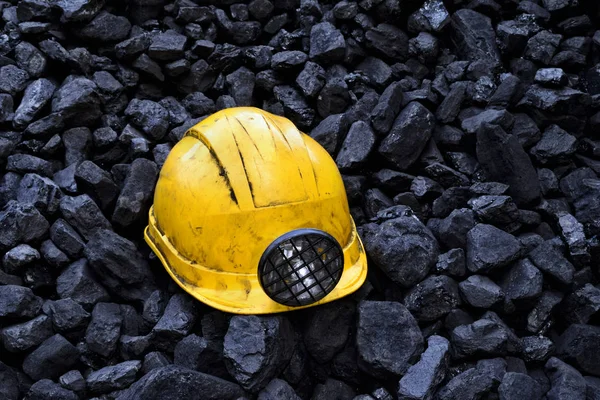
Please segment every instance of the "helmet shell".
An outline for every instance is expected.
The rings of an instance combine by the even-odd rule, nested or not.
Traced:
[[[360,287],[366,276],[366,258],[350,214],[342,178],[332,158],[316,141],[301,132],[288,120],[256,108],[242,107],[223,110],[212,115],[190,129],[169,154],[159,176],[145,238],[171,275],[185,290],[200,300],[218,309],[238,313],[268,313],[300,308],[285,306],[271,300],[261,288],[258,278],[258,266],[265,249],[280,236],[297,229],[318,229],[334,237],[344,250],[344,270],[340,282],[325,298],[311,305],[323,303],[348,294]]]

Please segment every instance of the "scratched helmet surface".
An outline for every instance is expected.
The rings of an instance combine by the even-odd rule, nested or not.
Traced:
[[[260,314],[287,311],[329,302],[354,292],[365,281],[367,269],[365,253],[351,216],[341,175],[329,154],[313,139],[299,131],[289,120],[255,108],[242,107],[223,110],[212,115],[190,129],[169,154],[160,173],[145,235],[145,239],[172,277],[183,289],[202,302],[223,311],[242,314]]]

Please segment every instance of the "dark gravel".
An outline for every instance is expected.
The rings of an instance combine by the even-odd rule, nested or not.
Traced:
[[[600,6],[593,0],[343,0],[226,0],[7,0],[0,4],[0,399],[245,399],[342,400],[600,399],[600,33]],[[219,109],[251,105],[287,117],[329,151],[342,173],[352,213],[369,257],[369,279],[355,295],[324,306],[273,316],[234,316],[213,310],[180,291],[142,239],[160,167],[187,129]]]

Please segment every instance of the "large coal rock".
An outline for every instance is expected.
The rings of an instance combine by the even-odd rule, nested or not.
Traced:
[[[463,9],[456,12],[452,17],[452,25],[454,33],[453,38],[454,43],[461,54],[466,59],[472,61],[484,60],[495,65],[501,64],[500,54],[496,42],[496,36],[489,17],[475,11],[468,9]]]
[[[413,164],[420,156],[433,132],[435,125],[435,117],[430,111],[418,102],[411,102],[402,110],[394,122],[388,134],[379,147],[379,153],[390,163],[400,170],[405,170]]]
[[[447,276],[431,276],[422,281],[410,290],[406,295],[404,302],[407,308],[415,317],[420,322],[431,322],[443,317],[462,303],[457,283],[451,278]]]
[[[600,327],[591,325],[575,324],[567,328],[558,341],[557,352],[562,359],[572,364],[588,374],[600,376],[600,360],[595,356],[600,350]]]
[[[30,318],[36,316],[40,310],[42,305],[42,299],[34,294],[30,288],[14,285],[5,285],[0,287],[0,317],[19,318]]]
[[[331,360],[338,353],[342,350],[346,343],[351,330],[351,324],[353,320],[355,308],[353,303],[342,300],[319,307],[308,319],[306,323],[306,328],[304,332],[304,343],[309,354],[319,363],[325,363]]]
[[[55,379],[77,364],[79,360],[79,350],[58,333],[43,342],[40,346],[27,356],[23,362],[23,371],[30,377],[35,380],[39,380],[44,378]]]
[[[358,309],[357,332],[356,341],[359,357],[358,366],[365,372],[377,378],[384,379],[398,376],[404,374],[421,353],[424,347],[423,338],[416,321],[409,311],[402,304],[391,302],[362,301],[359,305]]]
[[[294,345],[294,334],[293,329],[288,320],[282,317],[236,316],[231,319],[228,331],[224,339],[224,354],[226,366],[229,372],[240,385],[249,391],[256,392],[265,387],[289,362],[292,356]]]
[[[235,400],[244,396],[244,392],[238,385],[210,375],[190,370],[179,366],[171,365],[159,368],[151,371],[116,398],[119,400],[133,400],[142,399],[149,400],[178,399]]]
[[[448,340],[440,336],[434,336],[429,337],[427,348],[422,354],[420,360],[408,369],[406,373],[400,380],[398,388],[398,396],[399,400],[420,400],[432,398],[438,386],[442,382],[446,375],[450,357],[449,350],[450,344]]]
[[[144,301],[155,290],[154,279],[147,262],[139,252],[134,244],[128,240],[111,231],[105,230],[100,230],[91,236],[85,248],[85,254],[91,266],[100,278],[101,282],[110,292],[128,301]]]
[[[32,204],[19,204],[16,200],[11,200],[0,212],[0,225],[3,229],[0,229],[0,249],[5,250],[9,249],[23,242],[27,243],[41,239],[45,235],[49,228],[49,223]]]
[[[509,185],[509,193],[518,205],[526,205],[535,203],[540,197],[540,187],[536,172],[529,157],[515,136],[509,135],[499,126],[484,125],[477,131],[477,158],[484,169],[491,179]]]
[[[483,224],[478,224],[470,230],[467,236],[467,266],[470,271],[475,273],[484,272],[503,267],[516,260],[522,252],[522,248],[520,243],[514,236],[499,229],[491,225]]]
[[[363,227],[363,237],[366,249],[376,265],[394,282],[404,287],[410,288],[426,277],[432,267],[436,264],[439,251],[438,243],[430,230],[426,227],[414,216],[403,216],[378,224],[371,224]]]
[[[100,107],[101,101],[96,84],[92,81],[83,77],[71,76],[64,80],[62,85],[55,93],[52,102],[52,112],[61,114],[66,124],[78,124],[74,126],[88,126],[93,124],[103,114]]]

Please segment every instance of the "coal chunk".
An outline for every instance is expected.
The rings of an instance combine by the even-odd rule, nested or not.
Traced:
[[[73,400],[78,400],[79,398],[76,393],[70,390],[64,388],[60,385],[54,382],[49,379],[43,379],[34,383],[29,390],[25,399],[29,400],[40,399],[50,399]]]
[[[435,335],[428,338],[427,343],[427,349],[423,352],[419,361],[409,368],[404,376],[400,380],[398,388],[398,398],[401,400],[421,400],[429,398],[434,394],[437,388],[446,376],[450,355],[449,350],[450,344],[448,340],[440,336]]]
[[[405,296],[404,303],[407,308],[415,317],[420,322],[432,322],[443,317],[462,303],[457,283],[451,278],[447,276],[431,276],[422,281],[409,291]]]
[[[186,295],[180,294],[176,294],[171,297],[162,316],[152,330],[154,337],[155,344],[160,348],[171,351],[175,348],[175,344],[184,337],[188,335],[193,327],[197,319],[196,306],[194,300]]]
[[[466,97],[466,85],[460,81],[452,85],[448,93],[436,111],[436,119],[442,123],[449,123],[455,120],[460,111],[460,108]]]
[[[543,329],[550,322],[552,310],[563,300],[563,296],[560,292],[550,291],[544,291],[540,297],[536,304],[527,317],[527,329],[529,332],[536,333]]]
[[[285,381],[281,379],[273,379],[258,395],[257,400],[275,400],[283,398],[291,400],[301,400],[292,387]]]
[[[534,299],[540,296],[542,292],[543,282],[543,277],[541,272],[527,259],[523,259],[515,263],[505,275],[502,281],[502,285],[507,301],[516,302]]]
[[[0,92],[7,93],[14,96],[23,91],[27,86],[29,79],[29,74],[25,71],[12,64],[10,64],[0,68],[0,76],[2,77],[0,80]]]
[[[586,381],[578,371],[570,365],[553,356],[545,365],[545,371],[551,383],[551,388],[546,394],[546,398],[550,400],[565,400],[578,399],[582,400],[586,398]]]
[[[60,198],[62,194],[59,187],[50,179],[34,174],[27,174],[21,179],[17,195],[17,201],[23,204],[29,204],[33,205],[41,212],[47,214],[54,214],[58,208]]]
[[[545,362],[555,351],[555,345],[549,338],[542,336],[529,336],[521,339],[522,346],[523,358],[526,362]]]
[[[223,362],[223,357],[217,345],[208,341],[203,337],[192,334],[182,339],[175,347],[174,354],[174,364],[179,365],[197,371],[207,373],[218,376],[227,377],[228,375]]]
[[[370,154],[374,147],[376,139],[375,135],[368,123],[363,121],[358,121],[352,124],[339,152],[336,159],[336,163],[341,171],[357,169],[365,165]]]
[[[490,109],[480,112],[476,109],[472,109],[474,115],[469,117],[467,113],[465,119],[461,113],[460,118],[464,118],[461,123],[461,126],[464,131],[470,134],[476,134],[479,129],[487,123],[501,126],[502,127],[507,130],[511,128],[514,123],[514,116],[505,110],[500,110]]]
[[[438,243],[430,230],[426,227],[414,216],[401,216],[401,217],[388,220],[379,225],[373,224],[363,232],[365,246],[374,262],[388,277],[401,286],[409,288],[424,279],[435,264],[439,253]]]
[[[486,60],[493,65],[499,65],[501,60],[499,51],[496,42],[496,36],[489,17],[469,9],[461,9],[452,15],[452,25],[454,34],[452,39],[460,54],[466,59],[471,61]]]
[[[549,64],[558,47],[563,36],[559,34],[554,34],[546,30],[544,30],[529,39],[525,52],[525,57],[531,60],[547,65]]]
[[[404,61],[408,58],[409,43],[409,37],[400,29],[392,24],[382,23],[370,29],[365,33],[365,37],[367,46],[373,49],[382,56],[388,58],[399,61]]]
[[[560,229],[561,236],[567,245],[571,257],[576,263],[578,262],[584,264],[589,261],[589,249],[584,230],[584,226],[573,216],[567,213],[558,214],[558,225]]]
[[[360,63],[355,70],[367,75],[370,82],[373,86],[377,88],[381,88],[386,87],[392,78],[392,71],[391,67],[382,60],[378,58],[374,57],[368,57]]]
[[[14,247],[19,243],[23,242],[27,243],[39,240],[47,233],[49,226],[47,221],[32,204],[19,204],[16,200],[11,200],[0,212],[0,225],[2,228],[0,231],[0,249],[8,249]]]
[[[87,388],[92,393],[98,394],[107,393],[112,391],[125,389],[135,382],[137,373],[141,368],[141,361],[135,360],[127,361],[114,365],[102,368],[89,374],[86,379]]]
[[[253,94],[255,86],[255,74],[245,67],[241,67],[227,76],[226,81],[231,95],[234,100],[236,105],[241,106],[251,106],[253,103]]]
[[[153,37],[148,49],[148,55],[152,58],[157,60],[166,61],[177,60],[183,56],[187,37],[173,30],[168,30]]]
[[[322,146],[326,149],[329,154],[335,154],[349,128],[343,114],[338,114],[334,115],[330,115],[324,119],[311,131],[310,136],[318,142]]]
[[[77,31],[77,34],[83,39],[100,42],[117,42],[125,39],[129,33],[131,28],[131,24],[128,19],[122,16],[117,16],[106,11],[102,11],[91,21],[86,25]]]
[[[0,94],[0,122],[9,122],[13,120],[14,116],[14,108],[13,99],[11,95],[7,94]]]
[[[468,325],[462,325],[455,328],[451,333],[451,340],[456,357],[462,357],[477,356],[481,357],[490,356],[501,356],[506,355],[509,337],[507,331],[503,325],[491,320],[482,318]]]
[[[90,319],[90,315],[81,305],[71,298],[67,298],[48,302],[49,303],[44,304],[44,312],[51,317],[52,325],[57,332],[66,332],[78,330],[86,327]]]
[[[6,170],[23,174],[28,173],[36,173],[40,175],[48,177],[52,176],[53,170],[53,166],[50,162],[35,156],[27,154],[13,154],[7,158]]]
[[[90,307],[99,302],[108,300],[109,296],[104,287],[97,282],[90,269],[86,260],[82,259],[70,265],[57,279],[57,293],[62,299],[71,298],[83,306]]]
[[[462,296],[468,304],[476,308],[490,308],[499,302],[505,297],[501,287],[489,278],[481,275],[472,275],[465,280],[460,282],[459,286]]]
[[[8,326],[0,330],[0,338],[4,348],[10,352],[18,352],[27,350],[38,345],[48,338],[53,335],[51,319],[45,315],[41,315],[24,323]]]
[[[553,245],[553,243],[546,241],[529,253],[529,257],[535,266],[561,283],[568,285],[572,282],[575,271],[575,267],[565,258],[562,252]]]
[[[65,131],[62,136],[62,139],[65,150],[65,165],[68,166],[81,162],[87,159],[92,143],[92,136],[90,130],[87,128],[75,128]]]
[[[405,373],[410,366],[423,351],[423,338],[416,321],[406,307],[399,303],[387,302],[363,301],[358,305],[358,314],[356,342],[359,356],[358,363],[360,369],[375,377],[385,378],[397,376]]]
[[[118,198],[112,218],[112,221],[122,226],[128,226],[145,218],[148,211],[156,180],[158,176],[158,168],[154,162],[144,159],[136,159],[132,164],[125,180],[124,186]]]
[[[286,71],[297,70],[302,67],[307,60],[308,60],[308,56],[303,52],[296,50],[286,51],[279,52],[274,55],[271,60],[271,66],[274,70],[279,71]]]
[[[79,350],[58,333],[46,340],[36,349],[27,356],[23,362],[23,371],[34,380],[38,380],[46,378],[51,379],[55,379],[72,368],[79,361]]]
[[[51,240],[47,240],[41,243],[40,252],[42,256],[46,261],[49,265],[55,268],[60,269],[69,264],[69,259]]]
[[[288,320],[282,317],[233,316],[230,321],[229,328],[224,339],[224,348],[223,352],[227,369],[237,382],[248,391],[256,392],[266,386],[270,380],[278,374],[291,358],[294,344],[292,328]]]
[[[196,92],[188,95],[182,100],[182,104],[186,109],[192,116],[200,116],[205,115],[211,113],[215,111],[215,105],[214,101],[202,93]]]
[[[149,57],[148,55],[142,53],[132,64],[132,68],[143,73],[145,75],[149,77],[158,81],[163,82],[165,78],[160,65]],[[130,76],[133,81],[131,85],[136,85],[138,78],[138,74],[132,71],[129,71]]]
[[[50,238],[56,246],[71,258],[76,258],[82,254],[85,244],[79,234],[63,219],[57,219],[50,228]]]
[[[498,383],[498,379],[484,366],[478,365],[474,368],[470,368],[456,375],[438,392],[437,397],[441,400],[478,399],[489,393]]]
[[[343,400],[348,400],[353,399],[356,394],[354,390],[348,385],[341,381],[329,378],[324,382],[326,383],[316,385],[315,389],[311,398],[311,400],[324,400],[333,398],[337,398]]]
[[[19,105],[15,112],[13,123],[15,127],[20,128],[25,127],[35,119],[35,118],[44,107],[52,98],[56,87],[52,82],[45,78],[41,78],[29,84],[26,89]]]
[[[378,151],[387,161],[391,163],[400,170],[405,170],[409,167],[417,160],[427,143],[433,132],[435,121],[433,114],[418,102],[410,102],[400,113],[394,122],[388,135],[382,142]]]
[[[304,343],[309,354],[319,363],[325,363],[331,361],[335,355],[343,349],[348,339],[351,329],[351,325],[354,315],[355,307],[350,303],[343,301],[326,305],[317,312],[313,313],[308,319],[304,333]],[[328,340],[323,340],[326,336]]]
[[[307,129],[311,127],[314,121],[315,116],[315,112],[307,103],[305,99],[297,89],[291,86],[285,85],[275,86],[273,91],[277,100],[282,104],[286,116],[301,129]]]
[[[116,350],[121,331],[122,317],[119,305],[114,303],[99,303],[94,306],[91,321],[86,330],[85,341],[89,350],[103,357],[109,358]]]
[[[86,191],[97,200],[101,209],[106,209],[112,205],[118,194],[118,187],[113,181],[109,173],[106,172],[91,161],[86,160],[77,166],[75,177],[78,187]]]
[[[75,76],[69,76],[56,91],[52,100],[51,107],[53,113],[60,113],[64,120],[65,124],[79,126],[90,126],[99,119],[102,113],[100,105],[101,101],[96,84],[87,78]]]
[[[310,50],[309,57],[317,62],[330,63],[334,63],[343,59],[346,49],[346,43],[342,34],[335,26],[328,22],[323,22],[312,26],[310,33]]]
[[[557,343],[557,354],[566,362],[571,363],[578,368],[586,373],[596,376],[600,376],[600,362],[595,356],[600,350],[600,327],[592,325],[580,324],[572,324],[562,334]]]
[[[380,134],[387,134],[391,128],[394,121],[401,107],[403,96],[401,84],[394,82],[387,87],[381,95],[377,104],[371,112],[370,118],[374,131]]]
[[[519,211],[516,205],[510,196],[500,196],[484,195],[470,200],[469,204],[475,212],[477,216],[482,222],[503,227],[509,227],[517,222],[519,218]]]
[[[40,259],[40,253],[34,248],[25,244],[21,244],[7,251],[2,258],[2,264],[4,271],[5,271],[11,274],[21,274],[23,269],[28,265],[35,261]]]
[[[76,197],[63,196],[60,203],[60,210],[65,220],[72,226],[86,239],[90,239],[97,230],[106,229],[113,229],[96,204],[89,196],[84,194]]]
[[[318,64],[308,60],[304,65],[304,67],[298,75],[296,79],[296,83],[306,97],[313,98],[319,93],[325,84],[325,70]]]
[[[531,155],[541,164],[567,162],[577,149],[577,139],[556,125],[551,125],[543,134],[540,141],[530,150]]]
[[[560,68],[542,68],[537,71],[534,79],[536,83],[549,86],[562,86],[566,84],[568,80],[568,78],[564,71]]]
[[[517,259],[521,252],[521,246],[518,240],[514,236],[499,229],[491,225],[483,224],[478,224],[470,230],[467,236],[467,266],[470,271],[476,273],[481,272],[485,272],[505,266]]]
[[[160,367],[152,370],[126,390],[116,399],[121,400],[133,400],[142,398],[148,400],[157,400],[169,398],[202,398],[208,400],[235,400],[244,396],[244,391],[237,384],[206,374],[190,370],[179,366],[171,365]]]
[[[451,276],[456,277],[460,277],[466,275],[466,263],[464,251],[463,249],[457,248],[458,249],[453,249],[445,253],[439,255],[438,260],[436,264],[435,269],[437,273]]]
[[[328,80],[317,98],[317,110],[320,116],[325,117],[330,115],[339,113],[345,110],[350,102],[350,97],[348,89],[348,86],[344,80],[339,78],[332,78]]]
[[[103,285],[112,293],[128,301],[144,301],[154,290],[154,279],[146,260],[139,252],[132,242],[111,231],[105,230],[97,230],[90,238],[85,248],[85,254],[91,266],[99,277]]]
[[[452,211],[449,216],[443,219],[437,219],[433,218],[429,220],[427,226],[434,234],[441,244],[449,249],[458,248],[466,248],[467,242],[467,233],[476,225],[475,216],[472,210],[466,209],[458,209]]]
[[[566,320],[571,323],[575,323],[586,324],[600,309],[600,290],[589,283],[588,283],[567,296],[562,307]]]
[[[587,115],[587,109],[591,101],[588,94],[568,87],[556,88],[548,88],[537,85],[533,85],[528,88],[523,97],[517,106],[524,109],[528,109],[530,114],[538,121],[542,121],[546,123],[557,123],[562,127],[571,131],[576,132],[583,130],[582,122],[582,118]]]
[[[161,139],[166,133],[169,126],[168,119],[168,112],[160,104],[150,100],[146,100],[132,99],[127,107],[125,113],[135,125],[139,126],[150,138],[157,140]]]
[[[502,399],[511,400],[523,399],[540,400],[542,399],[543,392],[539,383],[527,374],[515,372],[507,372],[503,377],[502,382],[498,388],[498,393]]]
[[[541,194],[536,172],[529,157],[515,136],[509,135],[499,126],[483,125],[477,133],[477,142],[476,151],[479,162],[490,178],[509,185],[509,193],[518,205],[532,204],[538,200]]]

